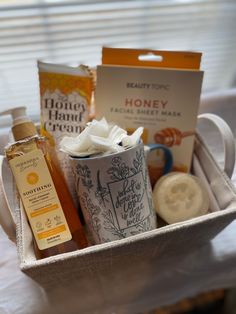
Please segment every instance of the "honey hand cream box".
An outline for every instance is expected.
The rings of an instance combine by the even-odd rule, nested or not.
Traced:
[[[140,126],[144,127],[143,139],[144,143],[159,143],[164,144],[169,147],[172,151],[174,159],[174,170],[188,172],[190,169],[193,151],[194,137],[202,84],[203,72],[199,70],[201,55],[200,53],[152,51],[151,54],[162,58],[163,62],[147,61],[143,61],[139,60],[139,56],[147,53],[150,57],[150,51],[142,50],[120,49],[103,48],[103,64],[97,67],[97,82],[95,98],[96,102],[96,119],[104,117],[108,120],[117,124],[131,132]],[[153,184],[161,176],[164,162],[161,150],[151,153],[148,162],[150,177]]]

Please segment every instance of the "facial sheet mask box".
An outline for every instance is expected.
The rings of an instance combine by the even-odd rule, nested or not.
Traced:
[[[181,52],[152,51],[150,56],[150,51],[143,50],[103,48],[103,64],[97,67],[97,82],[95,98],[96,102],[96,118],[100,120],[103,116],[131,132],[135,129],[140,126],[144,127],[143,139],[144,143],[161,143],[171,148],[174,159],[174,170],[188,172],[190,169],[193,151],[194,137],[201,91],[203,72],[199,70],[201,58],[201,53]],[[163,165],[163,157],[159,151],[151,155],[148,161],[149,171],[152,184],[162,175]],[[158,61],[146,61],[145,55],[153,57],[157,56]],[[143,61],[138,58],[144,56]]]

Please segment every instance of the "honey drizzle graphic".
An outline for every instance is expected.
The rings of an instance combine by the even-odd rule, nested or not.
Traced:
[[[183,139],[189,136],[191,136],[195,135],[195,131],[191,131],[181,132],[179,129],[175,128],[165,128],[155,133],[154,137],[155,143],[157,143],[165,145],[169,147],[171,147],[175,145],[179,145],[181,144]]]

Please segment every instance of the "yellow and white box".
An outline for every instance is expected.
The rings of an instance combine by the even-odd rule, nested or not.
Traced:
[[[102,65],[97,66],[96,107],[96,118],[99,119],[104,116],[109,121],[116,123],[131,132],[139,126],[144,126],[143,139],[144,143],[161,143],[171,148],[174,159],[174,170],[188,172],[190,169],[193,151],[194,137],[201,91],[203,75],[203,71],[200,71],[201,53],[193,52],[157,51],[131,49],[103,48]],[[163,159],[159,150],[150,156],[148,163],[152,185],[162,175]]]

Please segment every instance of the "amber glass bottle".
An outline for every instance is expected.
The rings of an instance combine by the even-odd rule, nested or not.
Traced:
[[[54,151],[48,142],[46,138],[38,136],[34,124],[27,118],[22,118],[11,128],[16,142],[7,147],[5,153],[16,180],[17,187],[36,241],[38,249],[37,255],[41,258],[72,251],[83,248],[87,246],[87,241],[75,207],[69,191],[61,171]]]

